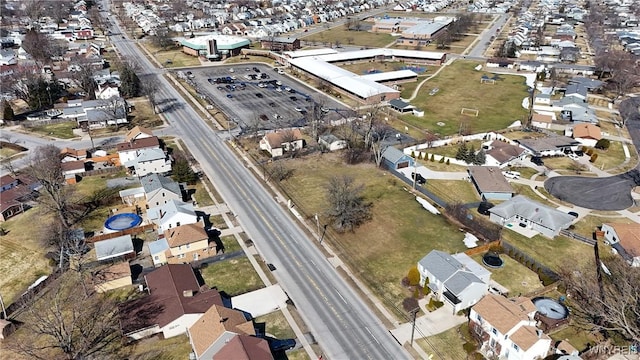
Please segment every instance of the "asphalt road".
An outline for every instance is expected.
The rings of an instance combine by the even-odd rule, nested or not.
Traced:
[[[201,68],[181,69],[182,72],[191,71],[193,76],[190,80],[195,86],[198,92],[204,95],[209,99],[229,117],[233,119],[244,129],[256,127],[261,130],[288,127],[301,127],[307,124],[307,115],[312,111],[314,102],[330,111],[324,115],[323,120],[327,122],[354,116],[355,112],[345,107],[336,101],[299,82],[293,80],[287,75],[278,74],[272,67],[261,64],[236,64],[231,65]],[[233,84],[212,84],[207,80],[231,76],[236,77]],[[254,74],[259,76],[264,73],[270,78],[254,80],[245,77],[249,74]],[[281,86],[266,83],[266,81],[280,81]],[[266,87],[262,88],[257,85],[264,82]],[[245,88],[241,90],[240,83],[245,83]],[[235,90],[228,89],[227,85],[231,87],[235,84]],[[258,69],[260,73],[253,71],[254,67]],[[286,91],[285,88],[290,88],[292,92]],[[305,112],[297,111],[297,107]],[[260,115],[265,115],[261,120]],[[310,97],[310,101],[305,100]]]
[[[476,44],[471,51],[467,55],[468,58],[480,58],[484,59],[484,54],[488,46],[487,44],[491,42],[491,37],[496,35],[498,29],[502,29],[506,23],[509,18],[506,14],[498,14],[499,18],[491,27],[483,31],[480,35],[478,40]]]
[[[270,194],[220,138],[218,134],[210,129],[190,106],[176,106],[166,111],[165,116],[188,147],[229,207],[238,217],[239,221],[267,262],[276,265],[275,276],[295,304],[304,320],[321,347],[326,359],[400,359],[409,357],[374,314],[344,281],[283,207],[276,203]],[[125,57],[137,60],[141,68],[153,74],[159,73],[131,41],[116,37],[114,44]],[[158,76],[159,82],[158,99],[170,102],[185,103],[180,95],[163,76]]]

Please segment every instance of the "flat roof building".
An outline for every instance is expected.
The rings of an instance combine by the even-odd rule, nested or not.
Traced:
[[[229,57],[238,55],[243,48],[247,48],[251,45],[249,40],[241,37],[228,35],[216,34],[208,35],[191,38],[181,38],[180,43],[182,47],[182,51],[187,54],[194,56],[202,56],[212,61],[218,61]]]

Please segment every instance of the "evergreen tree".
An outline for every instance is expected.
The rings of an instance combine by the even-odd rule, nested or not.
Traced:
[[[475,155],[475,159],[474,164],[477,165],[483,165],[486,161],[486,155],[484,151],[485,150],[481,150]]]
[[[468,152],[466,145],[466,143],[462,142],[459,147],[456,154],[455,158],[458,160],[466,160],[466,159]]]
[[[139,96],[141,91],[141,85],[140,80],[135,73],[133,68],[129,64],[124,64],[123,68],[120,75],[121,85],[120,89],[123,97],[128,98]]]
[[[476,147],[472,145],[468,150],[468,152],[465,157],[464,160],[468,163],[475,163],[476,152],[475,148]]]
[[[15,115],[13,110],[11,106],[8,101],[4,100],[2,103],[2,119],[8,121],[9,121],[13,120]]]
[[[197,180],[197,176],[191,167],[187,159],[182,156],[176,156],[174,162],[172,166],[172,176],[175,181],[179,183],[183,182],[188,183],[193,183]]]

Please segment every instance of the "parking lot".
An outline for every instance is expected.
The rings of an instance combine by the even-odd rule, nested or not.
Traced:
[[[182,71],[195,86],[198,92],[206,97],[208,101],[221,110],[241,127],[243,131],[275,129],[286,127],[300,127],[306,125],[309,115],[313,110],[316,103],[319,108],[316,112],[322,114],[322,120],[326,122],[334,121],[353,116],[354,112],[332,99],[307,86],[300,83],[264,64],[234,64],[234,65],[187,69]]]

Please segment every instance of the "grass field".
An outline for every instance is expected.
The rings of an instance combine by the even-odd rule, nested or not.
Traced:
[[[365,31],[350,31],[341,26],[330,29],[302,38],[303,41],[321,44],[335,45],[336,41],[343,45],[352,45],[373,48],[381,48],[387,46],[395,41],[394,37],[389,34],[377,33],[373,33]]]
[[[500,255],[500,257],[504,262],[504,267],[497,269],[486,268],[491,272],[491,279],[495,281],[509,289],[509,296],[517,296],[520,294],[525,294],[535,290],[540,289],[542,285],[537,274],[510,257],[504,254]],[[483,253],[472,256],[472,258],[480,264],[482,264]]]
[[[150,103],[145,97],[131,98],[131,102],[136,108],[129,114],[130,128],[136,126],[142,126],[151,129],[162,125],[163,123],[161,119],[158,114],[154,113]]]
[[[412,104],[425,110],[425,117],[419,117],[408,115],[401,116],[404,120],[413,125],[443,136],[457,134],[462,128],[464,132],[471,133],[494,130],[503,129],[516,120],[521,120],[526,111],[521,105],[522,101],[527,95],[527,87],[524,82],[524,78],[520,76],[500,75],[500,79],[493,85],[479,83],[482,75],[492,75],[482,71],[473,70],[480,63],[465,61],[456,61],[425,84]],[[460,115],[462,108],[479,109],[479,117]],[[441,89],[434,95],[429,95],[430,90],[436,88]],[[445,123],[439,127],[438,122]]]
[[[452,42],[448,47],[443,49],[437,47],[437,41],[430,44],[418,46],[414,45],[394,45],[393,48],[424,51],[441,52],[451,53],[458,54],[462,54],[467,48],[477,37],[476,35],[467,35],[457,40]]]
[[[555,270],[571,265],[573,266],[580,261],[586,261],[593,257],[593,249],[590,245],[562,236],[558,236],[553,239],[549,239],[539,235],[529,239],[513,231],[505,230],[502,233],[502,238],[526,253],[541,263]]]
[[[399,306],[407,291],[401,284],[401,280],[412,266],[432,249],[453,252],[463,251],[462,234],[440,216],[431,215],[416,202],[414,196],[403,190],[404,184],[390,174],[377,169],[371,164],[363,164],[352,166],[345,166],[336,154],[323,154],[287,161],[287,166],[296,169],[292,177],[282,184],[287,196],[293,199],[302,215],[310,218],[315,213],[323,214],[325,209],[325,185],[332,176],[348,175],[356,179],[356,184],[365,184],[364,197],[372,203],[372,219],[352,233],[337,234],[329,227],[325,239],[332,244],[343,261],[373,289],[374,293],[387,299],[386,305]],[[320,222],[326,221],[322,215]]]
[[[226,260],[214,263],[201,270],[203,278],[208,286],[212,288],[217,287],[219,291],[224,292],[229,296],[234,296],[262,288],[264,285],[249,261],[247,257],[240,257]]]
[[[356,74],[362,75],[367,74],[371,70],[376,70],[384,72],[388,72],[392,71],[401,70],[406,64],[399,62],[388,62],[363,62],[351,64],[344,64],[340,65],[340,67]]]
[[[423,339],[418,339],[417,342],[421,348],[429,354],[432,354],[434,359],[447,360],[454,360],[467,359],[467,354],[462,345],[467,341],[461,334],[461,331],[468,331],[468,324],[462,324],[439,334]],[[438,354],[434,353],[438,350]]]
[[[134,343],[128,347],[129,353],[129,359],[136,360],[181,360],[189,358],[189,354],[191,351],[191,346],[187,335],[182,335],[166,339],[161,339],[157,336],[141,340]]]
[[[78,127],[77,122],[73,121],[70,121],[61,123],[48,125],[38,126],[31,128],[30,129],[34,132],[49,136],[55,137],[61,139],[71,139],[77,137],[73,133],[73,129]]]
[[[480,199],[472,184],[468,181],[456,180],[435,180],[429,179],[425,185],[427,189],[442,199],[447,202],[456,202],[456,201],[464,203],[478,202]]]
[[[285,339],[296,338],[295,334],[284,316],[281,311],[277,311],[272,313],[258,317],[254,319],[254,323],[264,323],[265,327],[266,327],[265,332],[270,335],[278,339]]]
[[[184,53],[178,48],[174,48],[169,50],[161,50],[146,40],[139,43],[144,46],[162,65],[169,68],[176,67],[199,66],[200,62],[198,58]]]
[[[592,164],[596,167],[605,170],[614,168],[622,165],[625,159],[625,156],[623,148],[622,143],[617,141],[611,141],[609,149],[605,150],[595,149],[595,151],[598,155],[597,160]],[[629,150],[631,156],[632,154],[632,159],[637,159],[635,151],[633,145],[628,145]],[[635,164],[635,160],[631,163]]]

